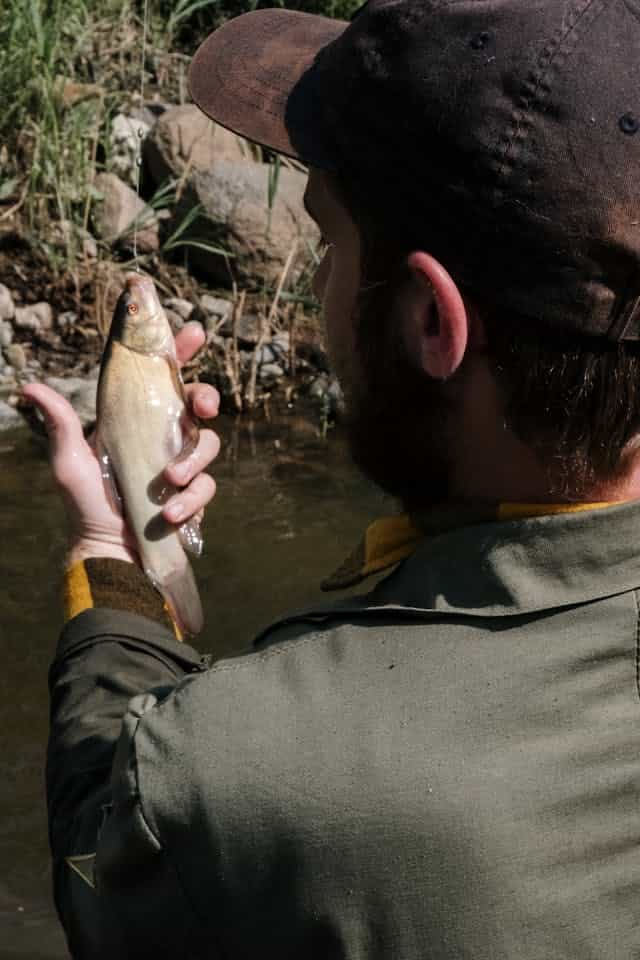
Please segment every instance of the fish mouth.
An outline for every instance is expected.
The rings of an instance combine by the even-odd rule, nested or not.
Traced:
[[[131,300],[137,302],[141,315],[147,322],[151,322],[161,314],[161,308],[155,284],[152,278],[144,274],[132,273],[126,273],[124,280],[125,292]]]
[[[130,272],[125,275],[124,282],[126,290],[132,292],[137,288],[144,290],[155,290],[154,282],[151,277],[143,274],[132,272]]]

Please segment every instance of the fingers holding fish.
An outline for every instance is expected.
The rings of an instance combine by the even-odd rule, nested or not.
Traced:
[[[194,321],[186,324],[175,336],[175,343],[177,362],[181,365],[189,361],[198,351],[203,345],[206,339],[204,329],[200,323]]]
[[[185,393],[191,412],[197,417],[202,420],[206,420],[214,418],[218,415],[220,399],[218,391],[213,387],[207,384],[199,383],[191,383],[184,386]]]
[[[186,519],[200,514],[215,495],[216,489],[216,482],[208,473],[199,473],[190,483],[167,501],[162,512],[166,519],[173,523],[183,523]]]
[[[220,448],[220,440],[214,431],[207,429],[200,430],[196,446],[186,458],[178,460],[168,465],[165,471],[165,476],[168,481],[175,486],[184,487],[199,474],[203,472],[218,455]]]

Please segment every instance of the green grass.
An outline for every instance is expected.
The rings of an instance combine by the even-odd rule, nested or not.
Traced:
[[[140,92],[144,0],[1,0],[0,33],[0,219],[7,208],[20,208],[21,227],[34,247],[46,255],[54,271],[72,269],[82,255],[83,232],[90,224],[91,207],[97,198],[92,186],[96,172],[108,165],[110,119],[116,111],[126,110]],[[200,40],[224,19],[259,6],[273,6],[277,0],[159,0],[148,0],[149,28],[144,80],[146,96],[155,89],[163,99],[174,99],[184,77],[185,61],[179,52],[191,54]],[[358,5],[358,0],[295,0],[285,5],[334,16],[349,16]],[[277,188],[278,167],[275,163],[267,200],[271,208]],[[182,235],[171,240],[183,243]]]

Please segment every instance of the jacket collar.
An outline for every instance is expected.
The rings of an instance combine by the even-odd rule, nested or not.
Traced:
[[[471,616],[498,616],[519,615],[565,607],[630,591],[640,587],[640,500],[625,504],[580,512],[528,517],[466,526],[424,539],[407,559],[369,594],[375,607],[393,605],[415,610]]]
[[[640,589],[640,500],[621,505],[575,512],[477,523],[425,537],[370,593],[348,597],[332,603],[322,603],[276,622],[255,639],[256,647],[268,642],[274,628],[302,622],[326,625],[336,617],[362,621],[372,614],[412,619],[437,616],[513,617],[557,610]]]

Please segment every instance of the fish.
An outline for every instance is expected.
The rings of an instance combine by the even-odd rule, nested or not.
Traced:
[[[189,413],[171,328],[151,277],[133,272],[125,275],[124,288],[116,305],[101,362],[97,396],[96,451],[110,499],[120,506],[135,540],[142,567],[163,598],[180,631],[192,635],[199,633],[203,624],[202,606],[194,574],[184,549],[199,556],[203,547],[198,521],[189,521],[178,529],[162,517],[162,506],[177,489],[164,480],[164,470],[169,462],[188,457],[197,444],[199,430]]]

